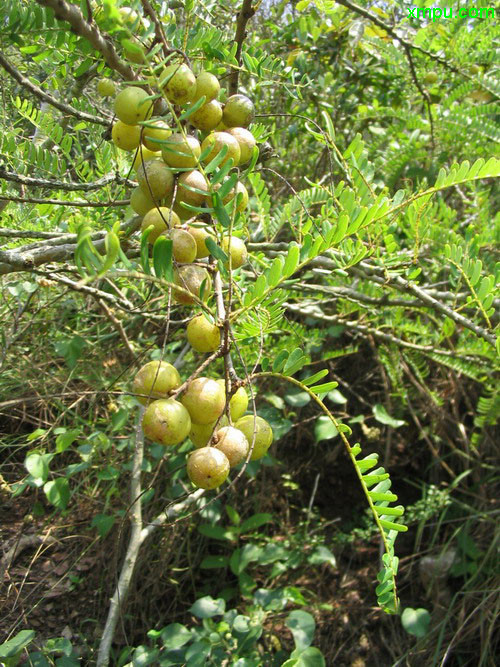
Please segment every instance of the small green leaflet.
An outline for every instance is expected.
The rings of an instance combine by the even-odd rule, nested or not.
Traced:
[[[223,251],[221,247],[216,244],[214,240],[210,236],[205,240],[205,244],[209,251],[211,255],[225,264],[227,264],[229,260],[227,254]]]
[[[173,245],[172,240],[163,236],[159,236],[156,240],[153,246],[153,263],[156,277],[163,278],[169,282],[173,281],[172,251]]]

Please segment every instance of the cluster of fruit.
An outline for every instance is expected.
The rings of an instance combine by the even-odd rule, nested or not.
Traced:
[[[227,403],[225,380],[205,377],[194,378],[186,386],[179,401],[170,397],[181,387],[182,381],[177,369],[165,361],[151,361],[140,369],[134,378],[133,390],[139,401],[147,406],[143,416],[142,425],[145,436],[155,442],[168,446],[179,444],[189,437],[196,448],[189,456],[187,462],[187,473],[193,484],[204,489],[213,489],[221,485],[228,476],[230,469],[242,463],[247,459],[253,442],[250,460],[257,460],[265,455],[273,439],[273,432],[268,422],[259,416],[245,415],[249,401],[247,392],[240,386]]]

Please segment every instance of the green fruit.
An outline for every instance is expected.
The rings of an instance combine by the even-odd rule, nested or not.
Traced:
[[[133,389],[139,401],[144,405],[155,399],[168,397],[170,391],[177,388],[181,385],[181,378],[176,368],[169,363],[162,361],[152,361],[145,364],[137,373],[133,382]]]
[[[231,261],[231,265],[233,269],[237,269],[247,262],[248,253],[245,244],[239,237],[232,236],[230,240],[228,236],[222,239],[222,248],[226,254],[230,253]]]
[[[435,84],[438,80],[438,76],[436,72],[431,71],[427,73],[424,77],[424,81],[425,83],[430,85]]]
[[[172,399],[161,399],[153,402],[148,406],[144,414],[142,422],[142,426],[145,436],[149,439],[164,445],[173,445],[181,443],[189,434],[191,427],[191,422],[189,414],[185,407],[177,401]]]
[[[126,59],[135,64],[144,65],[147,61],[145,51],[143,46],[139,40],[134,37],[129,37],[123,45],[123,53]]]
[[[189,436],[196,448],[205,447],[211,439],[217,420],[209,424],[196,424],[192,422]],[[218,429],[228,425],[227,417],[224,414],[218,421]]]
[[[225,454],[229,462],[230,467],[234,467],[246,459],[249,449],[249,444],[247,439],[243,432],[238,429],[231,426],[226,426],[219,429],[216,433],[213,446]]]
[[[206,301],[211,291],[212,283],[210,276],[207,270],[199,266],[192,264],[188,264],[179,267],[174,273],[174,282],[181,287],[187,290],[194,296],[200,298],[201,288],[204,282],[205,285],[203,295],[203,300]],[[178,303],[187,304],[195,303],[195,299],[180,291],[174,290],[174,298]]]
[[[187,463],[187,472],[190,479],[197,487],[209,490],[219,487],[228,477],[230,467],[229,462],[224,453],[219,450],[212,447],[203,447],[192,452],[189,456]]]
[[[152,113],[152,103],[146,91],[141,88],[129,86],[125,88],[115,97],[114,108],[116,116],[124,123],[128,125],[135,125],[140,122],[148,119]]]
[[[262,458],[265,455],[273,440],[273,433],[271,427],[266,420],[258,416],[254,419],[254,415],[246,415],[238,420],[235,424],[235,427],[243,432],[249,443],[251,448],[254,441],[254,429],[255,431],[255,441],[251,457],[252,461]]]
[[[97,82],[97,91],[99,95],[103,97],[107,97],[115,95],[116,91],[116,85],[112,80],[108,79],[102,79]]]
[[[209,189],[208,183],[204,175],[200,172],[196,170],[182,173],[178,179],[178,188],[177,192],[176,203],[184,202],[194,206],[201,206],[204,202],[208,193]]]
[[[248,130],[242,127],[234,127],[228,129],[227,132],[237,139],[240,147],[240,160],[239,164],[243,165],[250,161],[253,155],[253,150],[256,145],[256,141],[252,133]]]
[[[175,261],[179,263],[192,263],[196,258],[196,243],[188,231],[180,228],[175,228],[170,230],[166,233],[167,237],[171,239],[173,243],[172,250]]]
[[[138,167],[145,162],[156,159],[161,159],[161,152],[157,151],[153,152],[142,145],[139,146],[133,161],[132,166],[133,170],[137,171]]]
[[[187,65],[183,64],[174,64],[167,67],[162,74],[160,84],[164,91],[167,98],[172,104],[183,105],[192,101],[196,93],[196,79],[193,73]]]
[[[141,216],[145,216],[149,211],[159,205],[159,202],[155,201],[151,196],[143,191],[140,187],[137,187],[132,190],[130,198],[130,205],[134,212]]]
[[[193,168],[198,165],[198,159],[201,153],[201,149],[200,144],[196,138],[192,136],[183,137],[181,133],[175,133],[170,136],[162,146],[162,157],[166,164],[175,169]]]
[[[215,242],[214,236],[208,233],[206,225],[198,226],[189,225],[187,231],[194,237],[197,247],[197,259],[208,257],[210,253],[208,248],[206,245],[206,240],[211,237]]]
[[[244,184],[238,181],[236,185],[236,210],[241,213],[246,208],[248,204],[249,198],[248,192]]]
[[[144,232],[151,224],[153,227],[148,237],[148,242],[152,244],[155,242],[158,237],[169,229],[180,225],[180,221],[177,215],[170,209],[166,207],[161,207],[150,210],[145,214],[141,223],[141,231]]]
[[[203,141],[201,145],[201,152],[205,151],[208,147],[212,148],[203,162],[208,163],[216,157],[225,146],[227,146],[227,151],[225,156],[219,166],[221,166],[226,163],[229,159],[233,159],[233,166],[238,165],[240,160],[241,153],[238,141],[232,136],[226,132],[215,132],[208,135]]]
[[[112,130],[112,140],[115,145],[122,150],[131,151],[135,150],[139,146],[140,140],[140,127],[132,125],[128,125],[119,120],[114,123]]]
[[[224,390],[216,380],[205,377],[200,377],[190,381],[182,397],[181,402],[188,411],[190,415],[192,422],[199,424],[209,424],[217,419],[222,415],[226,403]]]
[[[169,137],[172,133],[172,132],[167,123],[160,119],[150,121],[154,124],[143,127],[142,136],[142,144],[151,151],[160,151],[161,147],[160,141],[163,141]]]
[[[239,387],[237,391],[233,395],[230,400],[229,405],[231,419],[234,423],[243,416],[248,407],[249,399],[245,389],[243,387]],[[216,380],[225,391],[225,380],[223,378]]]
[[[196,78],[196,89],[193,101],[194,102],[198,101],[202,96],[205,96],[205,104],[213,100],[218,96],[220,89],[220,84],[216,76],[203,70]]]
[[[173,192],[175,179],[173,173],[165,163],[161,160],[150,160],[140,165],[137,170],[137,180],[141,189],[152,197],[157,199],[161,199],[167,196]]]
[[[224,107],[222,119],[227,128],[236,127],[246,128],[252,122],[255,111],[252,101],[247,97],[241,94],[237,94],[228,98],[228,99]]]
[[[193,348],[198,352],[203,353],[213,352],[220,346],[221,338],[220,329],[209,321],[204,314],[200,314],[191,319],[187,326],[186,332],[188,341]]]
[[[206,132],[214,130],[219,124],[222,118],[222,108],[220,104],[217,100],[213,100],[208,102],[202,106],[194,113],[189,118],[189,122],[198,129]]]

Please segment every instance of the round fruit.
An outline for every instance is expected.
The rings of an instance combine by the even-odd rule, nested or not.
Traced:
[[[224,204],[228,203],[234,199],[236,194],[236,211],[241,212],[246,208],[248,204],[249,198],[248,192],[245,186],[239,181],[238,181],[235,188],[224,198],[223,202]],[[218,189],[217,184],[214,189]]]
[[[97,91],[100,96],[105,97],[113,96],[116,92],[116,86],[114,82],[109,79],[100,79],[97,84]]]
[[[204,425],[200,424],[196,424],[192,422],[189,436],[196,448],[205,447],[211,439],[217,420],[209,424]],[[228,425],[227,417],[224,415],[219,419],[217,428],[221,428]]]
[[[135,29],[139,28],[140,24],[141,16],[136,11],[129,7],[124,6],[119,8],[120,17],[123,23],[130,29],[136,28]]]
[[[192,136],[183,137],[181,133],[175,133],[170,136],[162,147],[162,156],[167,165],[173,168],[193,168],[197,166],[199,157],[201,153],[201,149],[200,144],[196,138]]]
[[[140,165],[137,170],[137,180],[142,190],[147,194],[154,198],[161,199],[173,192],[174,186],[174,175],[167,165],[161,160],[150,160]]]
[[[223,121],[227,128],[236,127],[246,128],[252,122],[255,111],[252,101],[244,95],[240,94],[236,94],[228,98],[224,107],[223,116]]]
[[[229,461],[230,467],[233,467],[244,461],[247,456],[249,449],[249,444],[247,439],[243,432],[231,426],[226,426],[219,429],[216,434],[214,447],[224,453]]]
[[[173,242],[172,250],[175,261],[179,263],[190,263],[194,261],[196,257],[196,243],[191,235],[186,230],[179,228],[175,228],[168,231],[166,234]]]
[[[248,253],[245,244],[240,238],[233,236],[232,238],[224,237],[222,240],[222,248],[226,254],[229,252],[231,257],[231,265],[233,269],[237,269],[247,262]]]
[[[200,226],[196,226],[190,225],[187,229],[190,234],[192,235],[195,240],[197,247],[197,259],[208,257],[210,253],[208,248],[206,245],[206,241],[209,237],[215,240],[213,236],[207,230],[206,225]]]
[[[191,319],[187,326],[186,332],[188,341],[193,348],[198,352],[203,353],[213,352],[220,346],[221,338],[220,329],[209,321],[204,314],[200,314]]]
[[[189,117],[189,122],[198,129],[204,131],[212,131],[218,126],[222,118],[222,108],[220,104],[217,100],[212,100],[202,106],[194,113]]]
[[[223,452],[212,447],[203,447],[192,452],[189,457],[187,463],[187,472],[190,479],[197,487],[209,490],[219,487],[228,477],[230,467],[228,459]]]
[[[242,127],[234,127],[227,130],[227,132],[237,139],[240,147],[240,160],[239,164],[242,165],[250,161],[253,154],[253,150],[256,145],[256,141],[252,133],[248,130]]]
[[[116,116],[124,123],[128,125],[134,125],[149,118],[152,112],[152,104],[147,92],[141,88],[129,86],[125,88],[115,97],[114,108]]]
[[[196,78],[196,91],[193,99],[193,103],[199,100],[203,96],[205,96],[205,103],[212,101],[218,96],[220,89],[220,84],[216,76],[203,70]]]
[[[140,129],[138,126],[128,125],[119,120],[114,123],[112,130],[112,140],[115,145],[122,150],[131,151],[135,150],[139,146],[140,140]]]
[[[209,424],[215,421],[223,413],[226,401],[224,390],[216,380],[205,377],[200,377],[190,381],[182,397],[181,402],[188,411],[192,421],[197,424]]]
[[[161,159],[161,152],[155,152],[151,151],[143,146],[139,146],[135,156],[132,164],[132,168],[136,171],[141,164],[150,160],[157,159]]]
[[[146,63],[146,57],[145,53],[144,48],[140,41],[134,37],[131,37],[125,42],[123,46],[123,51],[125,58],[131,62],[141,65]]]
[[[155,120],[153,124],[143,127],[142,136],[142,143],[151,151],[158,151],[161,149],[161,145],[158,141],[162,141],[168,138],[173,133],[166,122],[162,120]]]
[[[203,268],[193,264],[180,266],[174,273],[174,282],[181,287],[189,291],[194,296],[200,298],[201,288],[203,283],[205,284],[203,294],[203,300],[206,301],[210,293],[212,286],[212,282],[209,273]],[[178,303],[187,304],[195,303],[195,299],[187,294],[179,291],[174,291],[174,298]]]
[[[170,391],[179,387],[182,381],[176,368],[168,362],[160,361],[152,361],[147,363],[139,370],[134,379],[133,384],[133,389],[139,401],[144,405],[148,404],[152,400],[163,398],[167,398]]]
[[[146,437],[156,442],[166,445],[173,445],[181,443],[189,434],[191,427],[191,420],[188,412],[184,406],[176,400],[170,399],[161,399],[153,402],[148,406],[143,416],[142,425],[143,430]]]
[[[195,170],[182,173],[179,177],[176,203],[184,202],[194,206],[201,206],[205,200],[209,190],[208,184],[206,179],[201,172]]]
[[[201,148],[202,152],[208,147],[212,148],[203,162],[207,163],[214,159],[225,146],[227,146],[227,151],[225,156],[219,166],[221,166],[227,162],[231,157],[233,161],[233,166],[239,164],[240,156],[241,155],[238,141],[236,139],[226,132],[214,132],[206,137],[201,144]]]
[[[436,83],[438,80],[438,76],[436,72],[431,71],[427,73],[424,77],[424,82],[431,85]]]
[[[145,216],[151,209],[155,208],[158,204],[149,194],[144,192],[140,187],[137,187],[132,190],[130,198],[130,205],[134,212],[141,216]]]
[[[144,232],[151,224],[153,227],[148,237],[148,242],[152,244],[155,242],[158,237],[169,229],[180,225],[180,221],[177,215],[170,209],[166,207],[161,207],[150,210],[145,214],[141,223],[141,231]]]
[[[231,419],[234,423],[241,418],[246,411],[248,407],[249,399],[245,389],[243,387],[239,387],[237,391],[233,395],[230,400],[229,405]],[[225,379],[218,379],[217,382],[225,389]]]
[[[255,431],[255,441],[251,457],[252,461],[262,458],[265,455],[273,440],[273,433],[271,427],[266,420],[258,416],[254,418],[254,415],[248,415],[241,418],[235,423],[235,427],[243,432],[249,442],[250,448],[254,439],[254,429]]]
[[[196,93],[196,79],[190,68],[184,64],[174,64],[167,67],[164,71],[161,77],[161,85],[165,93],[168,100],[173,104],[182,105],[192,101]]]

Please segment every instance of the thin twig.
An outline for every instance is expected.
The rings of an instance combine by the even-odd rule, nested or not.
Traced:
[[[238,89],[238,83],[241,60],[242,45],[246,36],[246,27],[248,22],[255,14],[257,8],[252,6],[252,0],[243,0],[242,6],[237,16],[236,31],[234,41],[236,42],[237,46],[235,57],[238,63],[238,67],[233,67],[229,79],[229,95],[236,94]]]

